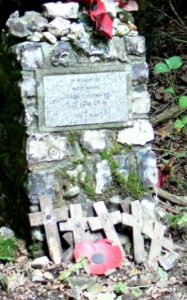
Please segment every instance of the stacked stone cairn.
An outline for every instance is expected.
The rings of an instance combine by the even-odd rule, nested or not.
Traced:
[[[22,68],[22,80],[19,84],[21,92],[21,96],[25,111],[25,124],[28,137],[26,148],[26,152],[29,172],[28,177],[28,186],[31,212],[40,211],[38,200],[40,196],[46,196],[52,198],[55,207],[59,207],[73,203],[81,203],[86,215],[93,215],[92,200],[103,200],[115,205],[125,200],[126,196],[131,195],[131,191],[127,190],[123,195],[115,177],[117,173],[128,181],[128,177],[135,173],[144,187],[151,188],[156,185],[157,177],[156,159],[150,143],[154,137],[154,133],[148,118],[150,107],[150,97],[147,91],[148,67],[145,58],[145,42],[144,37],[140,35],[132,21],[132,17],[129,13],[123,14],[115,2],[106,3],[106,9],[113,19],[113,39],[102,38],[94,29],[93,24],[89,21],[88,11],[75,2],[62,3],[62,2],[43,4],[43,13],[28,11],[21,17],[18,11],[11,14],[6,24],[10,33],[18,38],[18,43],[12,48]],[[124,128],[106,128],[101,123],[101,128],[95,128],[91,130],[82,125],[82,129],[74,131],[66,130],[44,132],[40,130],[39,122],[38,97],[37,90],[38,82],[35,74],[35,70],[54,68],[67,68],[73,65],[90,64],[97,68],[100,62],[129,65],[131,69],[131,81],[129,85],[132,103],[131,113],[132,125]],[[44,237],[38,228],[32,232],[35,239],[42,241]]]

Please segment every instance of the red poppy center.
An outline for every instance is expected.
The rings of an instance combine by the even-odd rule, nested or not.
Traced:
[[[94,254],[91,258],[92,262],[96,264],[102,264],[105,260],[105,259],[104,255],[100,253],[98,253]]]

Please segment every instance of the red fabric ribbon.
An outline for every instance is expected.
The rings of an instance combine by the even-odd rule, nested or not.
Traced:
[[[107,13],[104,3],[100,0],[83,0],[83,3],[88,7],[91,20],[95,23],[95,27],[97,31],[101,33],[104,37],[105,36],[110,39],[112,38],[112,20],[108,14]]]

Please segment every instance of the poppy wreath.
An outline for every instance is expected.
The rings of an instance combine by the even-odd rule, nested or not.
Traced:
[[[74,255],[75,261],[76,261],[82,257],[86,257],[88,259],[90,267],[90,273],[94,275],[105,275],[111,271],[121,266],[123,257],[122,258],[122,253],[119,247],[109,240],[107,239],[102,239],[94,242],[84,241],[82,241],[76,244],[74,250]]]

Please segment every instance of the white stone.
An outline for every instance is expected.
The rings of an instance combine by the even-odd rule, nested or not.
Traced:
[[[78,196],[80,192],[80,188],[77,186],[72,186],[74,187],[70,187],[70,189],[66,192],[64,193],[64,197],[71,198]]]
[[[32,281],[35,282],[44,282],[45,280],[43,276],[43,272],[40,270],[34,270],[33,274],[32,275]]]
[[[110,185],[112,180],[110,168],[108,162],[109,161],[104,160],[101,162],[97,163],[96,168],[97,168],[96,179],[96,194],[102,194],[106,188],[106,187]]]
[[[44,240],[44,235],[42,233],[40,228],[35,228],[37,229],[32,229],[32,239],[34,240],[43,242]]]
[[[43,275],[44,278],[48,280],[54,280],[54,277],[52,273],[50,272],[44,272]]]
[[[134,30],[132,30],[129,32],[129,36],[135,37],[138,36],[138,31]]]
[[[124,36],[128,34],[130,30],[128,26],[128,25],[120,23],[120,25],[119,23],[117,27],[116,34],[118,36]]]
[[[31,35],[26,38],[30,41],[36,42],[40,42],[42,40],[43,36],[43,34],[39,32],[35,31],[37,32],[35,32]]]
[[[14,234],[13,230],[5,226],[4,226],[0,228],[0,236],[4,238],[5,239],[7,239],[15,237],[15,232]]]
[[[139,174],[141,181],[145,186],[155,186],[158,181],[158,172],[156,160],[156,156],[154,152],[152,150],[148,149],[142,149],[137,152],[137,158]]]
[[[43,133],[36,133],[28,138],[27,143],[27,157],[28,161],[32,163],[37,162],[48,161],[48,162],[56,160],[60,160],[64,159],[68,154],[69,156],[69,150],[67,138],[62,136],[54,135],[46,133],[42,134]]]
[[[122,130],[119,131],[117,141],[122,144],[135,145],[144,145],[148,142],[153,140],[154,138],[154,134],[153,129],[151,125],[148,120],[140,119],[139,120],[135,120],[134,123],[133,127],[126,128]]]
[[[21,96],[24,97],[35,97],[36,95],[36,82],[34,78],[28,77],[24,77],[23,81],[19,84],[21,89]]]
[[[79,4],[74,2],[64,3],[63,3],[59,1],[59,2],[56,3],[52,2],[44,4],[43,5],[43,6],[45,10],[44,14],[48,16],[49,17],[62,17],[66,19],[76,19],[78,16]]]
[[[87,130],[83,132],[82,139],[82,143],[83,145],[90,153],[101,152],[106,148],[106,134],[105,130]]]
[[[150,109],[150,96],[148,92],[146,91],[141,92],[137,91],[133,91],[132,96],[132,112],[138,114],[145,114],[149,113]]]
[[[83,167],[80,163],[75,169],[71,170],[67,170],[67,175],[72,178],[77,178],[80,173],[81,171],[82,173]]]
[[[159,260],[160,265],[162,266],[165,271],[167,271],[173,268],[176,262],[179,258],[179,254],[173,251],[169,252],[168,251],[165,255],[160,257]]]
[[[47,41],[48,41],[52,44],[55,44],[57,42],[57,38],[54,36],[56,35],[54,35],[50,32],[46,32],[48,31],[44,32],[43,31],[43,35]]]
[[[32,267],[39,268],[45,267],[49,265],[51,263],[47,256],[41,256],[43,257],[39,257],[33,260],[31,264]]]
[[[70,21],[65,19],[61,17],[56,17],[55,19],[48,24],[48,27],[49,33],[50,31],[53,35],[58,36],[62,36],[66,35],[69,31],[71,22]]]
[[[71,24],[70,27],[70,33],[68,35],[69,38],[75,40],[75,39],[79,39],[82,34],[84,36],[86,34],[84,26],[82,23],[75,23],[75,22]]]
[[[117,13],[116,10],[116,3],[114,1],[108,0],[102,0],[103,4],[104,3],[107,13],[108,13],[114,18],[115,18]]]

